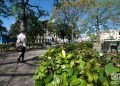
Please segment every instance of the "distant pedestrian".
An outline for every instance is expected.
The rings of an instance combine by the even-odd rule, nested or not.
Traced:
[[[16,45],[18,49],[20,48],[21,49],[21,53],[18,59],[17,60],[19,63],[20,61],[24,62],[24,58],[26,47],[26,38],[24,30],[22,29],[20,33],[17,37],[17,40]],[[21,59],[22,57],[22,61]]]
[[[52,42],[54,42],[54,38],[52,36]]]
[[[52,43],[53,45],[55,41],[53,37],[52,38]]]

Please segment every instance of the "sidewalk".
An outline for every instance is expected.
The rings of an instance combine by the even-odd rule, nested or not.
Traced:
[[[18,63],[17,65],[17,58],[19,57],[20,53],[21,52],[15,52],[9,53],[11,52],[5,53],[0,54],[0,86],[34,86],[33,82],[34,80],[33,81],[33,77],[35,70],[35,68],[39,65],[37,64],[38,65],[34,64],[37,63],[41,60],[36,56],[40,56],[44,54],[47,49],[46,50],[44,49],[38,49],[40,50],[36,50],[28,51],[26,52],[25,57],[26,62],[22,63]]]
[[[102,51],[101,48],[101,44],[99,43],[94,43],[93,49],[96,49],[96,51],[101,52]]]

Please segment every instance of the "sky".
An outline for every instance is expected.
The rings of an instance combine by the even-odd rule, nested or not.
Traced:
[[[54,1],[55,0],[30,0],[30,4],[37,5],[38,5],[42,8],[40,9],[43,9],[49,12],[50,15],[52,10],[52,9]],[[3,22],[3,27],[4,25],[7,29],[8,31],[10,29],[10,25],[15,23],[16,20],[15,19],[13,16],[11,16],[7,18],[0,17],[0,18]],[[50,16],[46,16],[48,17],[42,17],[42,20],[47,19],[49,19]]]

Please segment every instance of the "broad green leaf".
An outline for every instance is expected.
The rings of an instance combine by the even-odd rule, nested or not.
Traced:
[[[71,76],[71,80],[74,81],[72,80],[77,79],[77,74],[76,76],[75,74]]]
[[[58,64],[56,64],[56,67],[59,68],[61,66]]]
[[[66,56],[68,59],[72,57],[72,53],[71,55],[70,53]]]
[[[80,66],[79,64],[80,69],[84,69],[85,63],[83,60],[80,60]]]
[[[51,82],[53,86],[55,86],[56,82],[55,84],[55,81],[53,81]]]
[[[58,74],[61,74],[62,70],[61,72],[61,69],[59,69],[55,72]]]
[[[103,86],[110,86],[108,81],[106,79],[103,83]]]
[[[80,79],[75,79],[70,82],[71,86],[76,86],[80,85],[81,82]]]
[[[101,75],[99,78],[98,78],[101,83],[103,83],[106,79],[107,78]]]
[[[61,64],[61,60],[57,60],[56,63]]]
[[[48,56],[49,61],[50,59],[52,58]]]
[[[52,81],[53,77],[53,75],[50,75],[46,77],[45,82],[46,84]]]
[[[69,68],[71,69],[68,69],[68,75],[71,76],[72,75],[74,71],[73,68]]]
[[[98,74],[94,73],[96,74],[92,74],[94,80],[97,84],[98,77]]]
[[[66,63],[70,62],[68,60],[64,60],[65,64]]]
[[[66,65],[61,65],[61,68],[64,69],[66,68]]]
[[[68,83],[66,79],[65,81],[64,79],[63,84],[62,86],[68,86]]]
[[[82,79],[80,79],[81,84],[79,85],[82,86],[87,86],[87,81]]]
[[[79,74],[79,70],[76,68],[74,68],[74,74],[78,75]]]
[[[44,84],[44,80],[36,80],[35,82],[35,86],[42,86]]]
[[[91,69],[91,65],[90,62],[87,62],[85,68],[89,70]]]
[[[93,81],[93,77],[90,75],[89,75],[87,81],[88,79],[89,84],[90,83]]]
[[[56,75],[55,73],[54,78],[54,80],[55,84],[59,84],[60,82],[61,76],[60,75]]]
[[[68,86],[67,77],[68,79],[68,73],[66,72],[65,71],[62,75],[63,85],[61,86]]]
[[[42,78],[46,75],[44,73],[38,72],[38,76],[41,78]]]
[[[62,56],[65,58],[66,55],[64,50],[62,50]]]
[[[70,67],[73,67],[74,63],[74,61],[73,59],[70,63]]]
[[[89,84],[86,85],[88,86],[95,86],[91,83]]]
[[[105,71],[107,75],[109,75],[113,73],[120,72],[120,69],[119,69],[115,67],[114,66],[112,63],[108,63],[105,67]]]
[[[45,85],[47,86],[53,86],[53,84],[52,83],[48,83],[48,84]]]
[[[54,48],[53,47],[50,51],[51,53],[54,52]]]
[[[91,73],[88,71],[87,70],[86,74],[88,78],[89,79],[87,79],[90,84],[93,80],[93,77]]]

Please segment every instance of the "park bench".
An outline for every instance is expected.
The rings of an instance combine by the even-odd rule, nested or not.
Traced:
[[[101,44],[101,48],[103,49],[100,49],[104,52],[109,52],[114,53],[114,52],[118,53],[119,52],[118,49],[120,41],[120,40],[103,40],[105,41]]]

